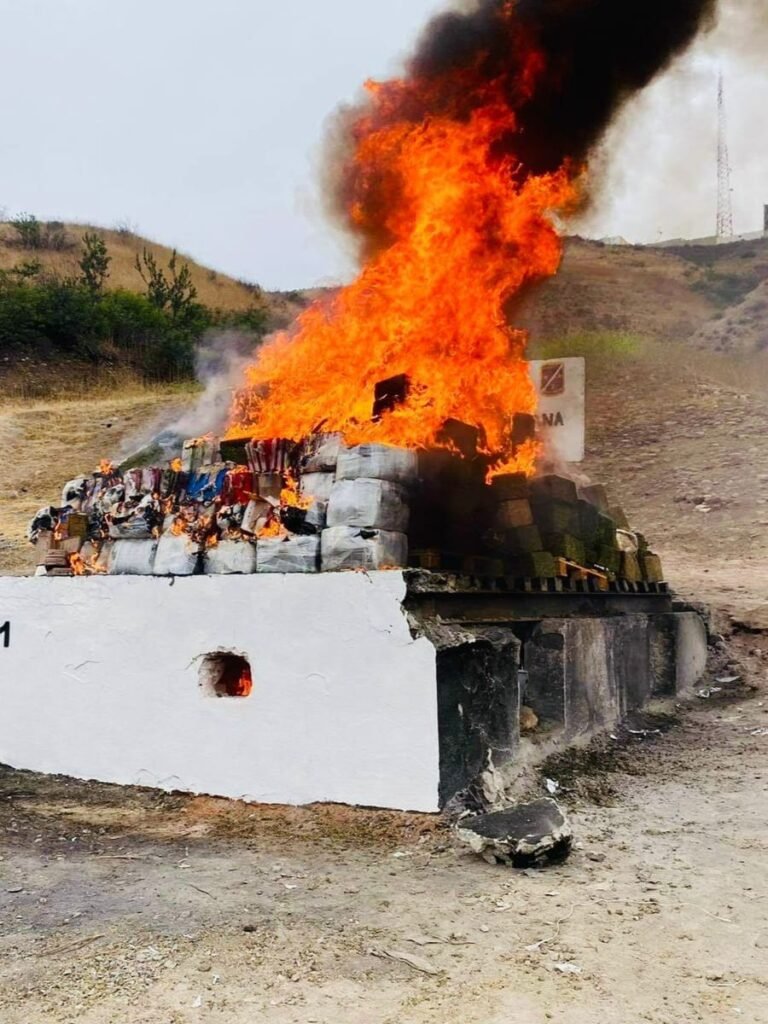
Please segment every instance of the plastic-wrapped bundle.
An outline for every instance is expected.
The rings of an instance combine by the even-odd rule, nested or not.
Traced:
[[[391,531],[362,529],[346,526],[336,526],[323,531],[321,538],[321,562],[323,571],[334,571],[364,569],[369,571],[405,567],[408,559],[408,542],[405,534]]]
[[[257,546],[257,573],[316,573],[319,569],[320,535],[305,536],[297,535],[283,538],[271,538],[259,539]]]
[[[152,531],[146,519],[143,515],[137,513],[127,518],[114,521],[109,525],[109,536],[113,539],[140,540],[152,539]]]
[[[114,543],[109,554],[108,570],[111,575],[152,575],[158,546],[158,542],[154,540],[119,540]]]
[[[197,569],[200,551],[200,545],[185,534],[175,535],[171,533],[165,533],[158,542],[153,571],[154,575],[163,576],[186,576],[193,575]]]
[[[192,473],[203,466],[208,466],[220,460],[219,440],[211,435],[197,439],[191,439],[184,442],[182,452],[182,468],[184,472]]]
[[[299,486],[300,492],[303,497],[312,499],[312,503],[307,510],[306,522],[317,529],[322,529],[326,524],[328,503],[335,480],[335,475],[331,472],[317,472],[302,475]]]
[[[343,445],[342,435],[338,433],[316,434],[305,441],[300,460],[301,473],[308,475],[318,473],[335,473],[338,459]]]
[[[88,481],[86,477],[82,476],[74,479],[66,483],[62,491],[61,503],[62,507],[67,506],[71,507],[75,511],[82,509],[88,494]]]
[[[337,480],[352,480],[360,478],[369,478],[383,480],[410,486],[416,483],[418,476],[418,457],[416,452],[405,449],[375,444],[365,444],[350,448],[343,448],[339,454],[336,471]]]
[[[265,525],[275,509],[276,503],[259,498],[250,500],[243,513],[241,525],[242,530],[247,533],[255,535]]]
[[[251,574],[256,572],[257,566],[257,547],[253,542],[238,540],[222,540],[216,545],[206,549],[204,555],[204,573],[209,574]]]
[[[337,481],[333,486],[327,512],[327,523],[328,527],[345,526],[385,530],[400,533],[407,531],[409,516],[406,490],[398,484],[381,479],[361,479]]]

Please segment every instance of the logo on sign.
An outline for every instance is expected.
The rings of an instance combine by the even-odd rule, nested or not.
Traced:
[[[551,397],[562,395],[565,391],[565,366],[563,362],[554,362],[544,364],[541,369],[541,395]]]

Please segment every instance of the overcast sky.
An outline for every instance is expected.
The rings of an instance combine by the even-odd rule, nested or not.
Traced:
[[[272,288],[293,288],[343,279],[352,269],[342,241],[324,221],[315,190],[317,155],[325,120],[340,102],[354,98],[363,79],[394,74],[428,15],[442,5],[435,0],[214,0],[0,0],[0,81],[4,98],[0,169],[0,205],[11,215],[27,210],[44,219],[79,220],[110,226],[121,222],[219,269]],[[762,202],[768,202],[768,140],[763,116],[768,88],[762,46],[746,54],[745,30],[713,37],[628,111],[611,138],[598,203],[582,227],[598,235],[623,235],[633,240],[712,232],[715,200],[715,82],[718,65],[724,66],[728,82],[737,231],[761,227]]]

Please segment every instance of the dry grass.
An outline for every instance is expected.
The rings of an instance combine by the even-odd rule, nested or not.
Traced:
[[[0,465],[0,574],[27,574],[34,570],[35,560],[34,549],[27,543],[25,535],[28,522],[39,508],[57,502],[64,483],[75,475],[96,467],[101,458],[115,456],[132,438],[172,420],[189,403],[190,388],[142,386],[134,383],[120,392],[93,394],[80,398],[32,401],[4,399],[0,408],[0,445],[3,455]]]
[[[24,261],[39,259],[44,271],[62,276],[77,275],[81,238],[86,231],[96,232],[105,239],[111,259],[108,287],[143,292],[145,286],[136,268],[136,258],[145,248],[154,255],[162,267],[166,267],[173,249],[128,231],[108,229],[81,224],[66,224],[65,229],[70,247],[59,251],[21,249],[16,243],[16,231],[7,224],[0,224],[0,270],[9,269]],[[245,311],[255,306],[267,305],[277,320],[290,320],[303,305],[302,293],[265,293],[257,285],[237,280],[202,265],[186,254],[180,253],[180,257],[188,263],[199,301],[212,308],[229,312]]]
[[[108,284],[111,288],[120,288],[141,292],[145,286],[136,268],[136,257],[145,248],[154,254],[161,266],[166,266],[173,249],[128,232],[98,228],[87,225],[71,224],[66,226],[67,234],[73,244],[71,248],[58,251],[21,249],[12,243],[15,237],[14,230],[4,225],[0,231],[0,269],[10,269],[23,260],[38,259],[45,270],[65,276],[78,274],[79,244],[85,231],[95,231],[104,238],[112,259]],[[184,254],[184,259],[189,265],[200,301],[214,308],[237,311],[248,309],[260,300],[260,290],[202,266]]]

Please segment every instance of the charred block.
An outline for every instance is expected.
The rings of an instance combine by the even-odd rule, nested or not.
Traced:
[[[517,806],[501,811],[460,820],[457,831],[460,840],[490,863],[498,862],[512,865],[517,868],[540,867],[548,863],[560,863],[568,857],[572,843],[572,830],[564,813],[553,799],[544,798],[531,803]]]
[[[406,400],[410,391],[410,379],[407,374],[399,374],[376,384],[374,390],[373,420],[378,421],[384,413],[392,411],[399,405],[403,404]]]
[[[437,441],[442,444],[450,444],[467,459],[474,459],[478,454],[478,448],[485,443],[484,433],[476,426],[462,422],[453,418],[446,420],[437,436]]]
[[[591,485],[579,487],[579,496],[584,500],[589,502],[602,512],[608,513],[610,508],[608,495],[606,489],[603,485]]]
[[[491,499],[499,502],[529,498],[529,482],[525,474],[521,473],[515,474],[503,474],[494,478],[491,483]]]
[[[542,502],[555,500],[567,503],[575,504],[578,498],[576,484],[570,479],[553,474],[545,476],[538,477],[531,480],[530,485],[532,500]]]
[[[513,418],[512,437],[513,445],[517,447],[535,439],[536,435],[536,420],[533,415],[520,413],[516,413]]]

